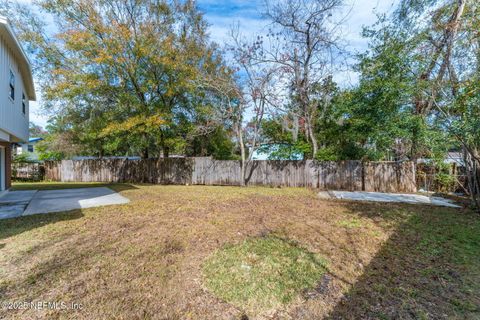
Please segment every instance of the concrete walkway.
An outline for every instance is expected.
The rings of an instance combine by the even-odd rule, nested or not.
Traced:
[[[337,191],[324,191],[319,193],[319,197],[325,199],[332,198],[359,201],[388,202],[419,204],[428,204],[438,206],[461,208],[461,206],[454,204],[451,200],[439,197],[433,197],[417,194],[399,194],[391,193],[369,192],[359,192]]]
[[[17,217],[36,214],[68,211],[78,209],[102,206],[109,205],[124,204],[129,202],[129,200],[111,189],[103,187],[97,188],[85,188],[56,190],[32,191],[11,191],[0,197],[0,219],[12,218]]]
[[[31,201],[37,191],[33,190],[31,191],[11,191],[4,194],[0,197],[0,219],[11,218],[21,216],[24,212],[26,208]]]

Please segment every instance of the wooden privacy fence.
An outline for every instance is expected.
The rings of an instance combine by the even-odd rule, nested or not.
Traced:
[[[12,163],[12,180],[29,181],[40,181],[44,179],[44,168],[41,164],[37,163]]]
[[[45,180],[68,182],[109,182],[132,183],[174,184],[213,185],[241,185],[241,161],[233,161],[214,160],[210,158],[165,158],[163,159],[131,160],[123,159],[67,160],[45,163]],[[366,162],[356,161],[322,162],[311,160],[304,161],[253,161],[248,165],[246,183],[250,185],[282,186],[287,187],[307,187],[325,190],[375,191],[382,192],[416,192],[415,168],[412,162]]]

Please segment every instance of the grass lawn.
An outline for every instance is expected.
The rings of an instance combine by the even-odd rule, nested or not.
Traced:
[[[127,185],[108,185],[130,199],[130,204],[80,210],[64,213],[25,217],[0,221],[0,318],[139,319],[480,319],[480,217],[468,210],[425,206],[374,203],[370,204],[321,200],[311,191],[300,189]],[[65,303],[54,308],[24,307],[9,311],[5,302]],[[58,188],[55,183],[15,184],[17,190]],[[62,184],[61,187],[99,186],[99,184]]]
[[[204,277],[206,287],[220,298],[244,310],[250,314],[264,314],[275,311],[285,305],[292,302],[299,294],[303,290],[315,287],[326,270],[326,262],[320,257],[306,251],[296,244],[271,235],[248,239],[237,245],[229,245],[219,250],[204,263]]]

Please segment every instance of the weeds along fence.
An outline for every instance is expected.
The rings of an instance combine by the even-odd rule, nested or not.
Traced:
[[[64,182],[108,182],[131,183],[214,185],[236,186],[241,184],[241,161],[232,161],[214,160],[210,158],[164,158],[140,160],[110,159],[49,161],[45,163],[45,180]],[[310,160],[304,161],[252,161],[247,167],[246,185],[253,185],[284,187],[303,187],[316,188],[324,190],[377,191],[382,192],[416,192],[415,168],[412,162],[366,162],[356,161],[322,162]]]
[[[439,168],[435,165],[423,164],[418,164],[416,167],[416,171],[417,189],[429,192],[449,193],[451,192],[468,193],[468,179],[465,167],[456,165],[454,162],[445,168]]]

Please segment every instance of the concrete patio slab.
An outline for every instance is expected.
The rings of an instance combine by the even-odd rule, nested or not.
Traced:
[[[0,219],[5,219],[18,217],[22,215],[26,208],[27,204],[0,204]]]
[[[4,219],[17,217],[21,216],[24,212],[27,206],[36,193],[38,191],[35,190],[31,191],[11,191],[0,194],[0,219]]]
[[[34,196],[37,191],[38,190],[29,190],[27,191],[10,191],[6,193],[0,197],[0,204],[17,204],[21,203],[28,204]]]
[[[416,194],[399,194],[391,193],[369,192],[360,192],[338,191],[319,192],[319,197],[323,199],[332,198],[359,201],[388,202],[390,202],[420,204],[427,204],[439,206],[461,208],[461,206],[454,204],[451,200],[439,197],[432,197]]]
[[[12,191],[4,193],[0,196],[0,219],[4,219],[36,214],[67,211],[86,208],[109,205],[124,204],[130,201],[111,189],[103,187],[97,188],[87,188],[35,191]]]
[[[23,215],[29,215],[45,213],[68,211],[78,209],[102,206],[111,205],[125,204],[129,202],[129,200],[109,188],[103,187],[97,188],[82,188],[74,189],[52,190],[38,191],[27,207]]]

